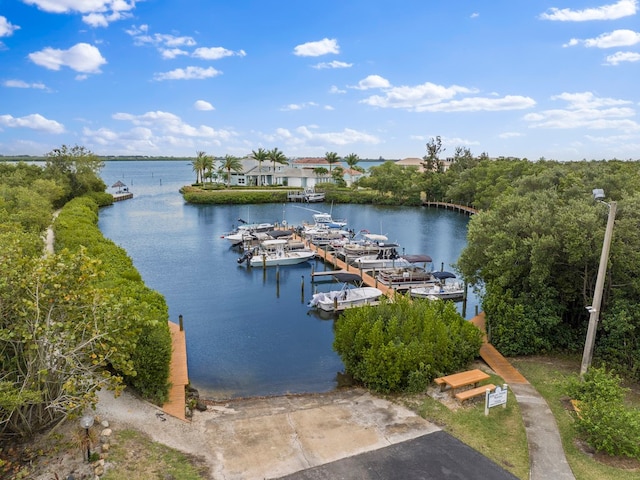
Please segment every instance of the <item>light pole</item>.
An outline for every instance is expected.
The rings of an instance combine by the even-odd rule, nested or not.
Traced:
[[[605,235],[600,260],[592,305],[587,308],[590,314],[588,328],[581,365],[580,376],[584,377],[591,364],[599,315],[600,311],[610,247],[613,231],[617,205],[615,201],[607,203],[602,200],[605,192],[601,189],[593,189],[593,195],[595,199],[608,206],[609,211]]]
[[[85,429],[86,434],[87,452],[87,461],[89,462],[91,458],[90,443],[90,439],[89,430],[94,423],[94,418],[91,414],[86,414],[80,418],[80,426]]]

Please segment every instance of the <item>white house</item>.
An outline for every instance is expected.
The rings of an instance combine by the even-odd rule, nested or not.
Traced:
[[[260,166],[257,161],[247,156],[241,159],[243,170],[239,173],[231,172],[230,185],[235,186],[281,185],[308,189],[324,183],[333,183],[333,179],[329,173],[323,174],[316,173],[316,168],[324,168],[329,172],[329,164],[325,158],[318,157],[314,158],[300,158],[289,160],[289,165],[276,164],[274,169],[273,163],[267,160]],[[332,169],[339,165],[344,171],[344,178],[348,185],[365,174],[361,172],[350,169],[339,163],[331,165]],[[226,172],[223,172],[223,179],[226,183]]]

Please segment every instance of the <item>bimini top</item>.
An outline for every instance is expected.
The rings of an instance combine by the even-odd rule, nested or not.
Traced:
[[[432,262],[432,258],[430,256],[426,255],[402,255],[401,257],[411,263],[428,263]]]
[[[341,282],[347,283],[348,282],[362,282],[362,278],[358,274],[345,272],[336,272],[331,275],[337,280]]]
[[[444,271],[437,271],[432,273],[432,275],[436,278],[440,280],[450,278],[456,278],[456,275],[450,272]]]

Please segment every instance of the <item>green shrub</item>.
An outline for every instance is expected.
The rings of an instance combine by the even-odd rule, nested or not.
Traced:
[[[333,347],[342,358],[347,373],[370,389],[381,393],[422,391],[437,376],[454,372],[464,368],[478,355],[482,341],[480,331],[458,314],[452,302],[413,301],[404,297],[397,297],[393,302],[383,301],[381,305],[356,308],[345,311],[337,321]]]
[[[580,410],[576,421],[577,429],[587,443],[597,451],[606,453],[610,455],[617,455],[640,459],[640,410],[627,408],[624,403],[625,394],[629,391],[620,385],[620,377],[603,368],[591,368],[584,377],[583,381],[575,380],[568,386],[568,392],[571,397],[579,402]]]
[[[117,370],[116,374],[123,376],[128,384],[134,388],[147,399],[159,404],[163,404],[168,395],[169,369],[171,358],[171,340],[168,324],[168,308],[163,297],[146,286],[126,251],[102,235],[98,227],[98,206],[92,197],[84,196],[73,200],[67,203],[60,213],[54,225],[57,250],[65,248],[75,252],[84,246],[89,256],[100,260],[104,274],[100,279],[97,286],[109,292],[112,296],[129,305],[126,321],[135,322],[139,333],[134,342],[135,347],[128,353],[136,375],[128,375]]]

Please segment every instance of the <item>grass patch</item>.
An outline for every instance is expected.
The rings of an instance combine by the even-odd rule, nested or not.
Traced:
[[[478,451],[519,478],[524,480],[529,478],[529,460],[526,434],[520,410],[513,394],[509,393],[507,408],[497,407],[491,409],[488,416],[484,416],[484,396],[467,401],[462,406],[455,400],[448,400],[444,402],[430,396],[419,398],[414,398],[408,401],[408,407],[418,412],[422,417],[439,426],[445,431]],[[497,386],[504,383],[500,377],[493,375],[489,381]],[[450,404],[453,408],[446,405]]]
[[[109,466],[102,480],[146,480],[171,478],[175,480],[204,480],[210,478],[209,470],[204,461],[194,456],[188,455],[153,441],[144,434],[134,430],[124,430],[114,432],[108,460]]]
[[[546,400],[555,417],[560,433],[566,457],[573,472],[576,480],[616,480],[622,478],[626,480],[640,480],[640,463],[629,459],[596,454],[589,451],[577,438],[578,434],[575,428],[573,413],[570,408],[570,400],[566,395],[566,390],[569,379],[578,377],[580,368],[580,359],[576,357],[528,357],[509,360],[527,379]],[[636,408],[640,407],[640,399],[636,394],[629,397],[629,403]]]

